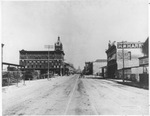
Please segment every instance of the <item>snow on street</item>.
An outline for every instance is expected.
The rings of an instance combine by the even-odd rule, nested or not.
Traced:
[[[4,90],[2,94],[2,102],[3,100],[2,109],[3,115],[60,115],[116,115],[114,114],[122,115],[148,115],[148,90],[141,89],[133,87],[125,86],[109,80],[101,79],[93,79],[79,78],[79,75],[73,75],[67,76],[52,78],[49,82],[45,79],[26,82],[26,87],[19,83],[19,87],[13,86],[7,87],[3,87]]]
[[[115,82],[103,79],[84,79],[84,86],[90,97],[90,100],[93,105],[95,108],[98,114],[107,115],[148,115],[149,113],[149,109],[148,100],[149,102],[148,94],[148,90],[141,89],[133,87],[122,85]]]

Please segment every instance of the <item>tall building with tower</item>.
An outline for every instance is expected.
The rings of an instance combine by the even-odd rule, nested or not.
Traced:
[[[23,50],[19,51],[20,53],[20,65],[26,66],[25,67],[24,71],[25,70],[39,70],[41,74],[45,74],[49,72],[54,74],[63,75],[64,73],[64,56],[65,54],[63,50],[63,46],[60,40],[60,37],[58,37],[58,39],[56,43],[54,44],[54,48],[56,48],[52,51],[31,51]]]

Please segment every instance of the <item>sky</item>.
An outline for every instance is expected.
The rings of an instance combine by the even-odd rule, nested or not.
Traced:
[[[82,70],[86,61],[94,61],[97,59],[106,59],[107,57],[105,52],[108,47],[109,39],[112,43],[114,41],[118,42],[123,41],[135,42],[139,41],[144,42],[148,36],[148,1],[144,0],[75,0],[40,1],[32,1],[3,1],[1,5],[2,16],[1,21],[2,29],[2,43],[4,44],[3,51],[3,61],[11,63],[19,64],[19,51],[23,49],[26,50],[38,51],[39,50],[48,50],[43,46],[48,45],[53,45],[57,40],[58,36],[60,36],[60,39],[63,44],[63,48],[65,53],[65,60],[73,64],[77,69],[79,65]]]

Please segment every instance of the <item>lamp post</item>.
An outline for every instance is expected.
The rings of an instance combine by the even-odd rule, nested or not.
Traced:
[[[50,48],[53,48],[53,45],[45,45],[45,48],[49,49],[48,50],[48,81],[49,79],[49,52]]]

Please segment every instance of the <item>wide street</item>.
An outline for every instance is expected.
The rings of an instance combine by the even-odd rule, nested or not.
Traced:
[[[2,106],[3,111],[3,115],[148,115],[148,90],[141,89],[120,84],[113,81],[104,79],[84,78],[79,78],[79,74],[75,74],[77,75],[66,76],[53,78],[49,81],[45,79],[31,81],[26,82],[26,86],[23,86],[21,82],[17,88],[15,85],[8,87],[3,87],[2,98],[3,103]]]

